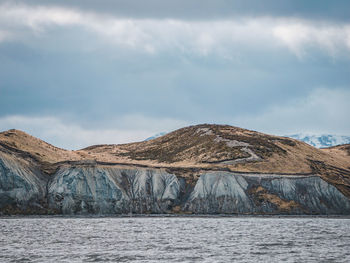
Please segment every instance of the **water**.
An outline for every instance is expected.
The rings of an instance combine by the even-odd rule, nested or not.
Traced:
[[[152,217],[130,218],[64,218],[51,217],[47,218],[32,218],[0,219],[0,262],[176,262],[282,262],[350,262],[350,219],[344,218],[290,218],[222,217]]]

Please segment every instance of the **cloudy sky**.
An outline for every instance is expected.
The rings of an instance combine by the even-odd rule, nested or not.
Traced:
[[[323,133],[350,135],[350,0],[284,0],[249,1],[245,0],[179,0],[175,1],[161,0],[139,1],[135,0],[27,1],[0,1],[0,130],[20,129],[60,147],[75,149],[98,143],[121,143],[141,140],[158,132],[169,131],[188,125],[202,123],[228,124],[279,135],[298,133]]]

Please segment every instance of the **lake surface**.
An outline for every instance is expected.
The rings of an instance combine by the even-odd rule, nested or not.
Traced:
[[[110,218],[66,218],[49,217],[45,218],[0,218],[0,262],[230,262],[234,261],[249,262],[350,262],[350,218],[283,218],[273,217],[269,218],[251,217],[164,217]]]

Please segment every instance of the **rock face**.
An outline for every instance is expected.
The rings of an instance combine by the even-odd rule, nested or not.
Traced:
[[[198,180],[192,188],[184,178],[167,172],[163,169],[156,169],[101,165],[63,165],[49,180],[45,181],[39,171],[32,171],[22,163],[2,157],[0,161],[0,212],[5,213],[24,213],[29,210],[33,213],[45,213],[45,208],[53,214],[109,214],[180,213],[203,214],[350,214],[350,200],[346,197],[335,187],[318,176],[291,176],[259,174],[242,174],[216,171],[200,173]]]
[[[45,197],[45,192],[46,182],[39,170],[33,168],[23,161],[16,160],[10,157],[0,153],[0,211],[5,211],[8,213],[13,213],[33,210],[38,211],[43,210],[42,204]]]
[[[161,170],[131,168],[127,169],[123,168],[107,167],[78,167],[74,168],[70,167],[64,167],[57,172],[49,184],[48,191],[49,206],[60,213],[67,214],[77,213],[110,214],[133,213],[167,213],[178,198],[180,189],[180,183],[176,176]]]
[[[256,214],[274,214],[278,213],[297,214],[350,214],[350,200],[334,187],[326,182],[318,176],[285,176],[256,174],[252,175],[242,175],[230,173],[219,172],[202,174],[185,206],[185,209],[194,213],[203,213],[211,214],[215,213]]]

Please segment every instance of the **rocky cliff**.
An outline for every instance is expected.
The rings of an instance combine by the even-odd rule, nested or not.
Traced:
[[[344,158],[338,159],[331,154],[293,140],[281,137],[275,137],[228,126],[199,125],[187,128],[154,140],[135,144],[94,146],[78,151],[66,151],[45,143],[19,131],[10,131],[0,134],[0,214],[146,214],[150,213],[201,214],[350,214],[349,182],[350,172],[347,168],[348,159]],[[290,158],[290,162],[282,170],[286,158]],[[185,133],[185,142],[181,143],[181,133]],[[290,168],[299,161],[301,167]],[[219,129],[230,130],[225,134]],[[272,167],[268,170],[268,163]],[[309,169],[305,168],[308,163]]]

